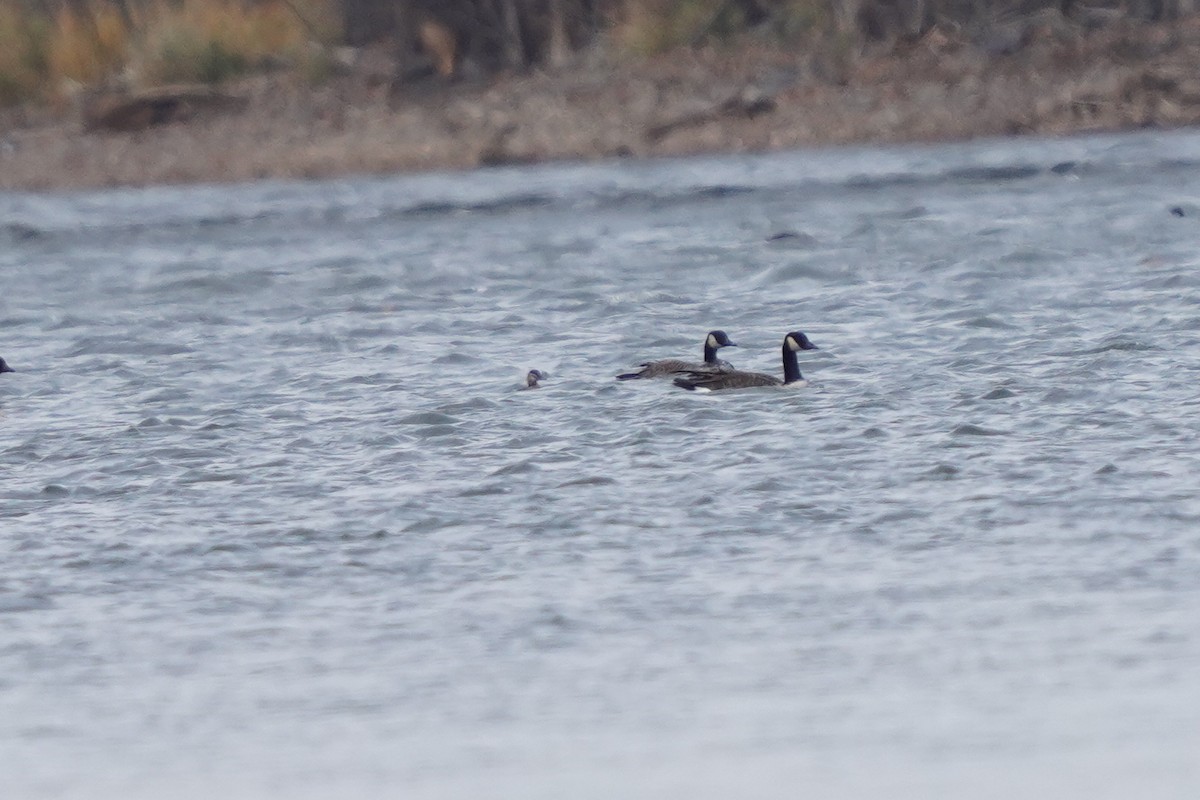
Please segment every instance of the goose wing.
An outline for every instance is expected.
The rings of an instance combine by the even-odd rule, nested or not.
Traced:
[[[642,379],[646,378],[665,377],[683,373],[689,373],[706,374],[714,372],[733,369],[732,365],[722,359],[715,364],[707,364],[703,362],[691,362],[678,359],[663,359],[644,363],[640,365],[641,369],[636,372],[624,373],[616,376],[618,380]]]
[[[706,389],[711,391],[781,385],[782,381],[775,377],[767,374],[734,370],[711,372],[689,371],[686,376],[676,378],[673,384],[689,390]]]

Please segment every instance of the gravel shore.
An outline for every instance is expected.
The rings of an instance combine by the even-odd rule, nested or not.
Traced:
[[[317,88],[285,71],[251,77],[221,90],[233,103],[184,110],[127,131],[88,130],[78,113],[8,112],[0,119],[0,190],[37,190],[324,177],[560,160],[766,151],[816,145],[952,140],[983,136],[1111,131],[1150,126],[1176,127],[1200,123],[1200,20],[1199,16],[1167,24],[1117,23],[1091,28],[1049,19],[981,39],[937,30],[874,54],[805,53],[749,37],[724,47],[682,49],[645,59],[617,58],[599,45],[561,69],[447,83],[436,80],[398,84],[368,58]]]

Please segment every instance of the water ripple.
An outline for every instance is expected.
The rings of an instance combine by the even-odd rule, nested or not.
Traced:
[[[1193,610],[1200,571],[1197,543],[1195,229],[1164,209],[1185,203],[1200,168],[1200,136],[1146,132],[1133,136],[580,165],[316,183],[0,197],[0,324],[13,373],[0,376],[0,551],[0,689],[6,707],[0,749],[23,767],[4,787],[14,797],[215,796],[442,796],[777,796],[795,765],[871,761],[878,785],[825,786],[830,796],[880,796],[946,767],[965,777],[961,797],[1029,769],[1028,752],[1151,796],[1194,763],[1200,632]],[[780,376],[782,335],[804,329],[822,349],[800,355],[809,388],[691,395],[664,381],[615,382],[613,376],[648,358],[700,358],[704,333],[719,326],[740,343],[728,357],[741,368]],[[521,388],[531,367],[551,374],[536,391]]]

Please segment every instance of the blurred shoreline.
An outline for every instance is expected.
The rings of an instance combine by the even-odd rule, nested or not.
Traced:
[[[206,95],[172,95],[169,89],[142,103],[141,116],[98,125],[95,106],[56,114],[45,111],[9,111],[0,117],[0,189],[29,191],[347,176],[551,161],[769,151],[819,145],[942,141],[1018,134],[1065,134],[1195,125],[1200,121],[1200,15],[1166,23],[1116,22],[1089,28],[1052,19],[980,42],[940,28],[873,54],[806,53],[749,37],[719,46],[683,48],[636,60],[616,58],[603,45],[584,50],[564,67],[450,82],[435,78],[397,84],[384,52],[356,51],[340,73],[318,87],[285,70],[247,78]]]

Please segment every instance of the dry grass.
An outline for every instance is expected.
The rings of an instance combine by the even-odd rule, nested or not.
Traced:
[[[61,86],[65,80],[86,85],[102,82],[122,67],[127,56],[129,45],[130,31],[120,11],[106,2],[97,2],[78,10],[65,6],[57,12],[48,31],[47,50],[47,78]]]
[[[811,38],[817,33],[828,33],[839,25],[835,11],[841,5],[824,0],[763,0],[758,4],[759,16],[748,20],[744,6],[724,0],[626,0],[620,9],[614,31],[616,41],[631,52],[646,55],[662,52],[681,46],[692,46],[702,42],[726,40],[753,28],[778,41],[792,41]]]
[[[119,84],[148,86],[177,82],[217,83],[265,66],[285,64],[299,67],[302,73],[314,78],[322,73],[308,64],[315,56],[312,41],[331,42],[338,36],[336,8],[331,0],[245,2],[241,0],[146,0],[129,4],[125,12],[112,0],[94,0],[88,5],[64,7],[51,16],[40,15],[11,0],[0,0],[0,105],[10,105],[37,99],[53,101],[77,88]]]
[[[47,69],[47,46],[50,24],[46,19],[27,15],[13,6],[5,4],[0,6],[0,106],[17,104],[31,99],[37,96]]]
[[[681,45],[691,45],[733,26],[741,27],[740,11],[723,0],[632,0],[624,5],[620,20],[614,30],[616,40],[624,47],[636,53],[646,55],[662,52]]]
[[[130,60],[137,82],[148,85],[182,82],[218,83],[269,63],[273,59],[291,61],[303,52],[307,35],[302,22],[283,4],[274,1],[248,7],[238,0],[185,0],[180,4],[157,0],[139,10],[134,22],[139,34]]]

